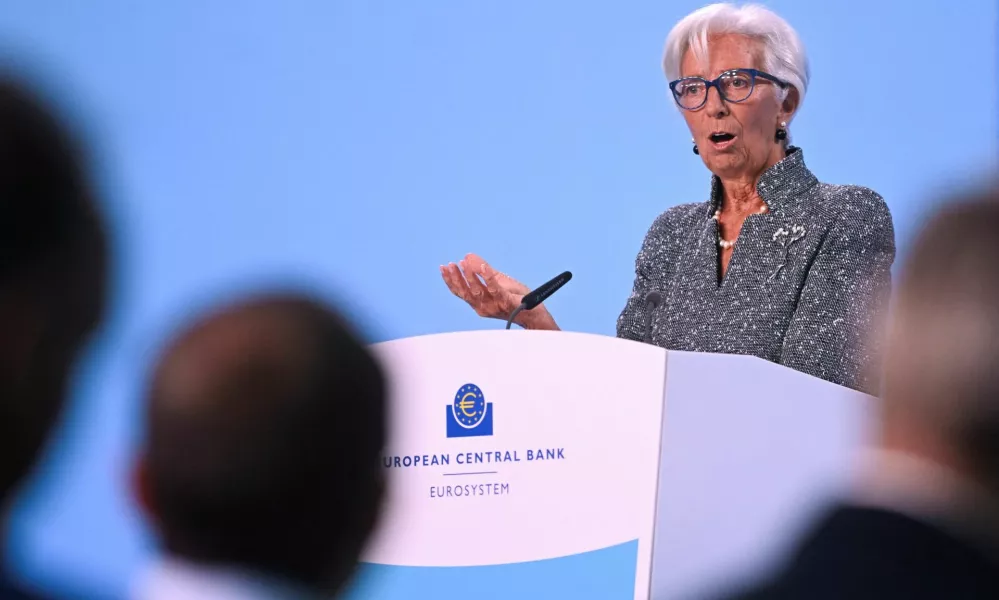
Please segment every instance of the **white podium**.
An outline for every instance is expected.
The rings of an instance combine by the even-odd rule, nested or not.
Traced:
[[[380,599],[612,599],[681,598],[720,589],[779,557],[813,511],[847,482],[854,451],[862,444],[873,422],[872,398],[753,357],[671,352],[649,345],[594,335],[559,332],[491,331],[423,336],[375,345],[390,372],[392,405],[390,446],[383,461],[390,488],[382,522],[366,553],[365,564],[350,597]]]

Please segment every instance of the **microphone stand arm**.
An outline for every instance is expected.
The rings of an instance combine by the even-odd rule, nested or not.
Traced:
[[[506,323],[505,329],[509,330],[514,320],[519,314],[519,313],[525,309],[525,304],[521,303],[510,315]]]

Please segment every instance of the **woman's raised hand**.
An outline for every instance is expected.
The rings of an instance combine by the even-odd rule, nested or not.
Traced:
[[[494,269],[480,257],[474,254],[469,254],[457,264],[451,263],[440,267],[442,277],[452,293],[470,305],[479,316],[507,320],[509,316],[520,304],[523,298],[530,290],[524,284]],[[559,330],[557,324],[544,306],[540,305],[529,311],[522,311],[514,322],[527,329]]]
[[[440,267],[443,279],[452,293],[470,305],[479,316],[506,320],[519,305],[524,297],[530,290],[526,286],[514,279],[495,270],[480,257],[474,254],[469,254],[457,264],[451,263]]]

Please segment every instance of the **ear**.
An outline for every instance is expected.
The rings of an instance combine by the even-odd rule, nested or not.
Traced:
[[[134,500],[147,520],[155,527],[157,523],[157,511],[155,505],[147,463],[143,452],[133,465],[129,476],[131,493]]]
[[[790,123],[800,103],[800,95],[797,89],[793,86],[789,86],[786,96],[781,104],[779,120]]]

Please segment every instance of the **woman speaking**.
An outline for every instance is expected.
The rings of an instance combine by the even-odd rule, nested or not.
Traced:
[[[821,183],[806,166],[802,149],[790,145],[789,126],[807,91],[809,73],[805,51],[796,33],[782,18],[762,7],[713,4],[686,16],[668,35],[663,63],[672,95],[692,135],[692,148],[712,174],[708,201],[675,206],[659,216],[648,231],[636,260],[633,290],[617,322],[617,336],[642,341],[648,324],[651,342],[667,349],[753,355],[862,391],[876,393],[869,333],[885,309],[895,251],[892,218],[881,196],[865,187]],[[529,289],[472,254],[440,269],[450,290],[473,307],[480,316],[506,319]],[[541,306],[520,314],[515,322],[527,329],[559,329],[550,313]],[[646,299],[653,290],[662,298],[658,310],[646,311]]]

